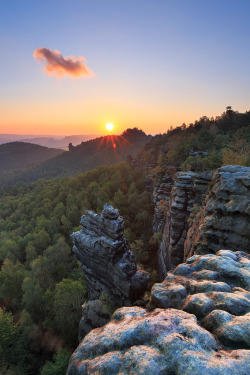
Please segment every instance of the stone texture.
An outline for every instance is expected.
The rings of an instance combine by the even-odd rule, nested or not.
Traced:
[[[172,173],[166,172],[164,176],[156,183],[153,195],[155,207],[153,227],[154,233],[158,232],[162,232],[162,239],[158,251],[158,269],[160,278],[163,279],[166,275],[167,271],[179,264],[184,260],[184,245],[189,227],[190,216],[193,215],[192,210],[193,204],[200,205],[203,200],[207,191],[208,185],[211,181],[212,176],[212,172],[206,171],[200,173],[188,172],[177,172],[173,169]]]
[[[166,173],[161,182],[156,187],[154,194],[155,209],[154,218],[154,223],[153,228],[154,232],[163,231],[161,245],[160,243],[158,254],[158,269],[161,280],[166,276],[167,271],[183,261],[184,247],[184,243],[188,227],[188,223],[187,221],[192,207],[195,202],[194,198],[195,194],[193,183],[193,179],[196,174],[192,172],[178,172],[174,175]]]
[[[82,317],[79,326],[79,332],[78,334],[79,342],[84,338],[86,334],[90,332],[93,328],[97,328],[102,326],[106,324],[110,319],[112,315],[113,311],[112,307],[105,303],[105,299],[98,299],[96,300],[89,301],[82,305]]]
[[[248,252],[250,248],[250,191],[249,187],[250,175],[250,168],[241,166],[226,166],[219,169],[214,173],[210,188],[206,197],[204,206],[191,223],[184,246],[184,259],[186,259],[194,254],[216,253],[219,249],[223,248],[232,250],[237,249]]]
[[[219,250],[217,254],[199,255],[195,255],[186,262],[176,267],[173,272],[169,272],[167,276],[163,282],[154,285],[151,292],[152,302],[156,307],[167,308],[178,308],[195,315],[203,326],[215,334],[222,344],[236,348],[245,349],[249,347],[250,327],[250,256],[242,252],[235,252],[228,250]]]
[[[234,350],[226,350],[222,348],[212,334],[199,325],[195,316],[179,310],[171,309],[157,309],[151,312],[139,307],[125,307],[119,309],[114,313],[110,322],[103,327],[92,330],[84,339],[74,353],[69,364],[67,375],[95,375],[99,374],[120,375],[168,375],[196,375],[201,374],[216,375],[220,374],[229,375],[244,375],[250,372],[250,356],[248,351],[240,349]]]
[[[212,252],[216,253],[219,249],[224,248],[232,250],[237,249],[249,252],[250,244],[250,192],[249,188],[250,174],[250,168],[241,166],[227,166],[219,169],[215,172],[205,171],[200,173],[188,172],[178,172],[174,174],[166,173],[157,183],[153,192],[155,207],[153,229],[154,233],[162,231],[162,240],[159,246],[158,255],[158,269],[161,280],[165,277],[167,272],[194,254],[204,254]]]
[[[105,204],[102,214],[96,214],[91,211],[86,211],[86,214],[82,216],[81,221],[82,229],[78,232],[72,234],[71,237],[74,243],[73,250],[80,261],[86,278],[88,290],[88,296],[91,301],[99,298],[102,292],[109,294],[114,302],[117,306],[131,305],[138,298],[143,295],[149,281],[149,274],[137,267],[134,255],[129,249],[129,244],[124,235],[124,222],[118,211],[109,205]]]
[[[204,326],[212,332],[223,344],[227,346],[242,347],[250,348],[250,313],[242,316],[234,316],[229,313],[225,311],[218,310],[214,310],[207,316],[205,321]]]

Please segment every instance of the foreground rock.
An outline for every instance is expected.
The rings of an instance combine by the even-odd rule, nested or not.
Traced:
[[[214,174],[206,197],[204,206],[195,218],[191,223],[184,246],[184,259],[186,259],[194,254],[204,254],[218,251],[219,249],[224,248],[232,250],[239,249],[246,252],[250,252],[250,168],[241,166],[226,166],[218,169]]]
[[[202,374],[215,375],[219,374],[232,375],[245,375],[250,373],[250,359],[249,352],[245,350],[232,350],[228,351],[221,348],[213,335],[199,325],[195,316],[180,310],[170,309],[157,309],[151,312],[139,307],[125,307],[119,309],[114,313],[111,321],[105,326],[91,331],[80,344],[70,360],[67,375],[89,375],[93,374],[126,375],[163,375],[167,374],[184,375],[198,375]]]
[[[201,255],[196,255],[177,267],[166,278],[162,283],[154,285],[152,289],[152,301],[158,308],[150,312],[140,307],[126,307],[118,309],[113,315],[111,321],[103,327],[92,330],[82,341],[70,360],[67,375],[89,375],[93,374],[126,375],[132,374],[155,375],[196,375],[200,374],[217,375],[244,375],[250,373],[250,336],[250,262],[249,255],[245,253],[226,250],[220,250],[217,254]]]
[[[228,347],[245,349],[250,348],[250,256],[242,252],[234,252],[227,250],[220,250],[217,254],[199,255],[195,255],[187,260],[187,262],[178,266],[172,273],[169,272],[166,278],[162,283],[154,285],[152,289],[152,300],[155,306],[165,308],[176,308],[181,309],[196,316],[204,327],[211,331],[222,344]]]
[[[82,216],[81,221],[82,229],[78,232],[71,234],[74,244],[73,250],[80,261],[86,278],[88,290],[88,296],[90,300],[99,299],[102,293],[108,293],[111,297],[113,301],[118,307],[131,305],[134,301],[141,297],[144,293],[149,281],[149,274],[137,267],[134,255],[129,249],[129,245],[124,236],[124,223],[123,218],[119,216],[119,212],[110,205],[105,204],[102,214],[96,214],[91,211],[86,211],[86,214]]]

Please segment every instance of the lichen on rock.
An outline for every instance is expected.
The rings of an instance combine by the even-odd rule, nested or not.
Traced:
[[[228,351],[222,349],[213,335],[198,324],[195,316],[180,310],[170,309],[157,309],[151,312],[139,307],[125,307],[119,309],[114,313],[110,322],[103,327],[91,331],[80,344],[74,353],[69,364],[67,375],[92,375],[96,374],[123,375],[163,375],[167,374],[186,375],[196,375],[204,373],[209,375],[226,374],[244,375],[250,372],[250,359],[247,350],[239,350]]]
[[[242,252],[235,252],[228,250],[219,250],[217,254],[199,255],[195,255],[169,273],[163,282],[154,285],[151,292],[153,304],[157,307],[166,308],[178,308],[195,315],[203,326],[212,331],[222,344],[237,348],[245,349],[249,347],[250,325],[250,256]]]

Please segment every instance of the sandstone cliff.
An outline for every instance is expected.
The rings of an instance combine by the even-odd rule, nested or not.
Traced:
[[[184,244],[189,226],[189,221],[191,210],[195,203],[201,204],[207,190],[208,184],[211,180],[211,172],[203,172],[199,174],[192,172],[177,172],[174,176],[167,172],[163,177],[156,185],[154,191],[154,198],[155,208],[153,230],[155,233],[161,231],[162,233],[162,240],[159,247],[158,256],[158,269],[160,278],[163,279],[166,275],[167,271],[179,264],[184,260]]]
[[[101,214],[96,214],[91,211],[86,211],[86,214],[82,216],[81,221],[82,229],[78,232],[72,234],[72,238],[74,243],[73,250],[80,261],[86,278],[88,290],[88,296],[90,300],[98,299],[103,292],[109,294],[117,307],[130,305],[144,293],[149,281],[149,274],[137,267],[134,255],[129,249],[129,244],[124,235],[124,222],[118,211],[111,206],[106,204]]]
[[[239,166],[226,166],[213,173],[209,172],[196,173],[192,172],[177,172],[173,177],[167,173],[156,185],[154,191],[155,212],[153,230],[162,232],[162,240],[159,247],[158,256],[158,266],[160,278],[163,279],[168,271],[195,253],[203,254],[217,251],[222,248],[233,250],[238,249],[249,252],[250,238],[250,168]]]
[[[186,259],[194,253],[201,254],[215,252],[221,248],[234,250],[239,249],[243,251],[250,252],[250,168],[239,166],[226,166],[219,169],[214,173],[204,205],[199,213],[190,224],[190,228],[188,232],[184,247],[184,258]]]
[[[167,173],[154,187],[155,213],[153,227],[155,232],[163,232],[158,257],[160,276],[164,281],[153,286],[151,294],[151,311],[138,307],[122,307],[113,314],[111,321],[102,327],[92,330],[82,341],[72,357],[66,375],[95,374],[123,375],[128,374],[159,374],[192,375],[204,373],[210,375],[244,375],[250,372],[250,330],[250,258],[249,254],[250,219],[250,168],[238,166],[226,166],[213,173],[209,172],[196,173],[188,172]],[[111,220],[110,216],[103,212],[102,216],[94,219],[95,234],[107,233],[101,224],[104,218]],[[89,227],[90,218],[83,218],[83,235],[93,235]],[[74,238],[77,248],[73,249],[77,254],[80,248],[85,249],[85,239],[82,246],[79,235]],[[125,240],[121,235],[119,242],[125,254],[129,251]],[[129,292],[119,302],[128,301]],[[118,220],[118,213],[112,216],[112,220]],[[115,285],[106,281],[101,285]],[[93,282],[90,279],[90,296]],[[115,292],[112,296],[119,299]],[[89,271],[83,264],[83,270]]]

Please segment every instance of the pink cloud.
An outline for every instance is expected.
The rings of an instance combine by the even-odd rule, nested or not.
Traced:
[[[87,77],[94,76],[94,73],[88,68],[87,63],[84,57],[80,56],[80,57],[71,56],[63,57],[59,51],[42,47],[35,50],[33,54],[34,59],[40,63],[45,63],[44,71],[49,75],[54,75],[58,77],[61,77],[65,75],[69,75],[71,77],[80,77],[82,76]]]

